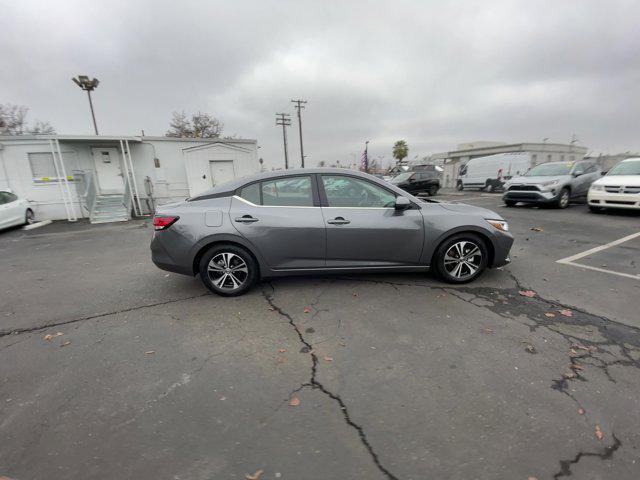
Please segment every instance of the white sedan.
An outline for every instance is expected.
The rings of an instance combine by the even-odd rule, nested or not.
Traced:
[[[0,190],[0,229],[2,229],[18,225],[30,224],[34,222],[34,212],[30,205],[28,200],[17,197],[15,194],[8,190]]]
[[[630,209],[640,210],[640,158],[629,158],[617,164],[604,176],[593,183],[590,188],[588,194],[588,205],[590,210],[594,212],[602,210],[603,208]]]

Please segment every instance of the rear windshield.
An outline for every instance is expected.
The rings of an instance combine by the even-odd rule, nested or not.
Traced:
[[[609,171],[607,175],[640,175],[640,160],[636,161],[628,161],[620,163],[616,165]]]
[[[566,163],[551,163],[541,164],[534,167],[527,172],[524,176],[551,176],[566,175],[570,174],[571,169],[574,164],[570,162]]]

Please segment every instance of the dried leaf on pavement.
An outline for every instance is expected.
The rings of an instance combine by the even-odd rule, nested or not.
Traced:
[[[61,332],[57,332],[54,334],[48,334],[43,337],[43,338],[45,341],[49,341],[56,337],[61,336],[64,334]]]
[[[155,354],[155,351],[152,350],[144,352],[145,355],[150,355]]]
[[[483,332],[487,334],[493,334],[494,330],[492,328],[486,327],[482,329]]]
[[[584,415],[585,413],[585,409],[581,407],[578,410],[578,414],[580,415]]]
[[[567,309],[562,309],[564,310],[559,310],[559,313],[564,316],[568,317],[572,317],[572,311]]]
[[[525,346],[525,350],[529,353],[534,354],[538,353],[537,352],[536,348],[532,345],[531,344],[527,344]]]
[[[326,356],[328,357],[324,357],[324,360],[328,362],[332,362],[333,360],[333,358],[331,357]]]
[[[64,342],[61,344],[60,343],[60,347],[65,347],[71,344],[71,341],[68,341]]]
[[[533,231],[538,232],[542,232],[543,230],[543,228],[541,227],[531,227],[530,230]]]
[[[550,318],[554,318],[556,316],[555,313],[549,312],[548,312],[544,314],[546,317]]]
[[[521,296],[528,297],[530,298],[535,296],[537,294],[533,291],[529,290],[521,290],[523,291],[519,291],[519,293]]]
[[[249,474],[245,474],[245,476],[246,480],[259,480],[260,476],[264,473],[263,469],[258,469],[253,475]]]
[[[311,310],[309,309],[311,308],[305,307],[303,311],[305,314],[310,313]]]
[[[605,436],[601,429],[599,425],[596,425],[595,428],[595,435],[598,440],[602,440],[604,437]]]
[[[286,348],[279,348],[278,351],[280,353],[285,353],[287,351]]]
[[[290,399],[289,404],[291,406],[299,406],[300,404],[300,400],[299,398],[294,396]]]

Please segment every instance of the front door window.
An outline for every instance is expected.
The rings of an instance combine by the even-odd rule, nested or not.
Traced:
[[[346,176],[338,175],[327,176],[323,175],[322,180],[329,207],[350,207],[373,208],[393,208],[395,204],[395,195],[389,191],[381,187],[364,180]]]

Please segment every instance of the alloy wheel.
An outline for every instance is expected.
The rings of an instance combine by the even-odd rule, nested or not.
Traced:
[[[480,268],[482,261],[482,252],[479,246],[473,242],[467,240],[457,242],[450,246],[446,252],[444,258],[444,268],[450,276],[458,280],[463,280],[472,277]]]
[[[207,267],[208,274],[213,286],[221,290],[228,291],[233,291],[238,289],[244,285],[249,276],[249,271],[246,262],[237,254],[230,252],[220,252],[213,256]]]
[[[32,210],[27,210],[26,215],[26,223],[29,224],[33,224],[35,220],[35,218],[34,214]]]
[[[563,190],[560,197],[560,206],[561,208],[565,208],[568,206],[569,202],[569,194],[567,190]]]

